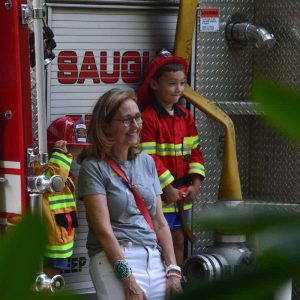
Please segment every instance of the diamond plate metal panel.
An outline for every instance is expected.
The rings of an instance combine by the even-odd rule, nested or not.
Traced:
[[[224,130],[221,125],[214,122],[209,119],[203,114],[197,111],[195,117],[196,125],[198,129],[201,141],[201,145],[206,165],[206,177],[201,187],[199,196],[194,203],[193,210],[193,219],[197,221],[197,214],[207,208],[211,207],[217,199],[218,193],[219,181],[222,165],[222,143],[224,135]],[[197,243],[194,244],[192,248],[192,252],[195,253],[203,252],[207,246],[212,245],[212,235],[209,233],[201,232],[195,221],[192,225],[198,239]]]
[[[260,0],[255,2],[255,23],[263,23],[265,27],[273,33],[276,39],[275,47],[263,55],[254,51],[253,69],[254,78],[264,78],[276,81],[296,89],[300,90],[300,25],[299,21],[300,15],[300,1],[288,0],[284,1],[276,0]],[[265,198],[275,202],[300,203],[299,193],[300,189],[299,181],[300,177],[300,151],[299,146],[294,145],[285,139],[279,136],[258,121],[253,123],[253,133],[251,141],[252,160],[251,169],[251,190],[254,197]]]
[[[197,28],[196,49],[196,88],[200,94],[212,100],[227,113],[231,115],[235,125],[237,146],[237,153],[243,196],[246,205],[254,205],[262,210],[289,211],[299,211],[300,203],[300,147],[291,143],[266,126],[259,118],[255,105],[247,102],[247,95],[253,79],[260,78],[275,80],[294,88],[300,90],[300,22],[300,1],[290,0],[285,1],[279,0],[235,1],[220,1],[201,1],[201,7],[221,7],[221,33],[200,33]],[[217,199],[220,172],[221,168],[222,138],[223,128],[205,117],[196,111],[197,127],[201,133],[202,145],[206,163],[207,177],[204,182],[199,196],[194,206],[194,215],[212,206]],[[250,46],[240,49],[228,49],[224,36],[224,27],[228,18],[235,12],[242,13],[246,19],[264,27],[274,34],[276,41],[275,47],[269,50],[261,49],[255,49]],[[213,236],[209,233],[200,231],[195,224],[193,228],[200,240],[192,248],[193,254],[205,251],[212,243]],[[300,299],[300,282],[293,282],[293,300]]]
[[[218,194],[219,183],[223,161],[224,131],[223,126],[209,119],[203,114],[197,111],[195,119],[201,141],[201,145],[204,156],[206,168],[206,177],[201,187],[201,191],[197,202],[195,205],[194,209],[205,207],[207,203],[213,203],[217,200]],[[249,197],[250,193],[250,177],[251,155],[250,146],[251,148],[251,137],[252,125],[254,118],[251,116],[230,115],[230,116],[234,123],[235,128],[237,152],[237,156],[239,168],[239,172],[242,188],[242,192],[245,199]]]
[[[279,0],[256,0],[256,9],[255,22],[259,24],[263,24],[269,31],[273,33],[276,39],[275,47],[263,54],[261,54],[256,51],[254,53],[254,77],[262,77],[280,82],[296,89],[300,89],[300,25],[299,21],[300,17],[300,1],[296,0],[287,0],[283,1]]]
[[[257,104],[251,102],[241,101],[220,101],[216,102],[213,102],[218,106],[225,112],[230,115],[255,115],[259,113],[257,106]]]
[[[33,140],[33,144],[34,152],[37,153],[38,153],[38,118],[37,103],[37,99],[36,80],[36,74],[35,67],[33,68],[31,68],[31,73],[30,71],[31,77],[31,91],[32,111],[32,122]]]
[[[267,201],[293,203],[300,203],[300,183],[300,147],[289,142],[289,141],[275,133],[268,127],[258,120],[254,120],[252,126],[251,145],[250,154],[251,158],[250,177],[250,184],[251,188],[250,193],[251,198],[253,198]]]
[[[264,78],[276,81],[296,89],[300,90],[300,25],[299,21],[300,17],[300,1],[296,0],[257,0],[255,20],[257,23],[264,22],[265,26],[273,33],[276,39],[276,46],[264,56],[259,55],[255,52],[254,59],[254,78]],[[289,203],[300,203],[300,147],[292,144],[272,133],[267,133],[268,129],[256,122],[256,133],[253,137],[252,146],[252,156],[254,161],[253,165],[251,181],[253,196],[270,199],[271,201]],[[293,282],[293,287],[292,300],[300,299],[300,282]]]
[[[209,119],[203,114],[197,110],[195,120],[200,135],[202,151],[203,152],[206,166],[206,177],[202,184],[200,193],[194,204],[193,211],[193,217],[197,220],[197,215],[204,210],[213,206],[218,199],[219,182],[220,178],[223,159],[224,129],[221,125]],[[249,198],[250,192],[250,175],[251,155],[250,147],[251,127],[253,120],[253,116],[232,115],[231,117],[235,125],[237,149],[237,154],[243,197],[245,199]],[[193,229],[198,238],[197,242],[192,248],[192,253],[197,253],[205,251],[205,248],[212,244],[212,234],[200,231],[195,221],[193,225]]]
[[[249,118],[243,118],[244,115],[251,115],[257,113],[253,104],[246,101],[247,95],[252,79],[252,71],[253,59],[251,46],[240,49],[233,49],[229,47],[225,38],[225,27],[228,20],[234,13],[241,13],[247,20],[252,21],[254,17],[254,1],[226,1],[219,0],[215,1],[201,1],[200,8],[220,8],[220,32],[200,32],[199,18],[197,17],[195,63],[195,72],[196,76],[195,85],[195,89],[202,95],[213,101],[227,113],[233,115],[241,115],[241,117],[236,117],[233,121],[238,123],[236,129],[238,156],[243,193],[248,193],[249,187],[248,181],[249,177]],[[196,110],[196,123],[199,130],[206,164],[206,178],[202,185],[200,194],[194,206],[194,216],[196,217],[197,213],[210,206],[217,200],[220,175],[221,175],[224,132],[224,128],[220,125],[207,118],[200,112]],[[194,230],[198,237],[198,242],[193,247],[192,251],[195,253],[202,251],[208,246],[212,244],[211,235],[208,233],[198,232],[196,224]]]
[[[196,89],[202,95],[211,100],[217,101],[239,101],[245,101],[250,83],[252,79],[252,47],[247,47],[240,49],[235,49],[229,48],[226,40],[224,31],[227,21],[233,14],[238,12],[242,14],[251,22],[254,17],[254,0],[238,1],[225,1],[218,0],[214,1],[201,1],[200,8],[220,8],[220,32],[200,32],[199,28],[199,24],[197,25],[196,54]]]

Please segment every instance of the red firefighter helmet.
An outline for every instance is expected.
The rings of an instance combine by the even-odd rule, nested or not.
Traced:
[[[89,143],[76,142],[75,133],[75,127],[76,123],[80,120],[80,117],[76,116],[76,117],[65,116],[57,119],[52,122],[49,126],[47,130],[47,136],[48,142],[49,144],[53,144],[57,141],[59,140],[63,140],[67,141],[67,145],[76,145],[80,146],[89,145]]]
[[[178,63],[182,65],[184,69],[185,74],[187,74],[188,66],[187,62],[183,57],[172,55],[168,50],[164,49],[162,49],[158,54],[149,64],[145,70],[144,79],[143,83],[142,84],[139,88],[137,92],[137,96],[139,105],[143,108],[144,108],[149,104],[152,99],[153,101],[153,94],[150,87],[150,82],[152,78],[159,69],[163,66],[170,63]]]

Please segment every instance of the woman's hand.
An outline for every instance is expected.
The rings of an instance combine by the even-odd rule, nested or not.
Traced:
[[[138,284],[137,283],[133,275],[131,274],[130,276],[121,280],[122,283],[124,288],[125,295],[125,299],[128,300],[147,300],[147,298],[145,294]]]
[[[167,278],[166,287],[166,291],[168,299],[169,298],[178,294],[182,292],[182,289],[180,279],[176,277],[172,276],[171,276]]]

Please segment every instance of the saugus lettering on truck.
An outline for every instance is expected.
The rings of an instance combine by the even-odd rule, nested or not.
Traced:
[[[83,84],[87,78],[88,79],[92,80],[94,84],[98,84],[101,82],[108,84],[115,83],[121,79],[124,83],[129,83],[131,84],[139,82],[143,73],[143,69],[149,64],[149,50],[141,53],[137,51],[126,51],[122,53],[119,51],[114,51],[112,57],[113,58],[112,67],[113,67],[111,71],[108,70],[108,51],[101,51],[96,54],[92,51],[86,51],[81,64],[79,61],[79,56],[76,51],[61,51],[58,55],[57,61],[58,65],[58,71],[57,78],[59,83],[64,84]]]

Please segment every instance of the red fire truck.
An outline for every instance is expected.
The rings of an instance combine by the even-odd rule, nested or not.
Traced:
[[[257,120],[255,106],[247,101],[247,92],[254,77],[262,75],[289,82],[291,86],[300,87],[294,68],[299,62],[299,52],[295,46],[285,50],[286,40],[300,40],[294,29],[298,21],[294,2],[286,0],[285,9],[277,10],[276,1],[257,1],[256,5],[251,1],[234,0],[229,2],[220,1],[199,3],[193,0],[175,1],[134,0],[120,1],[50,0],[46,1],[4,0],[0,8],[1,55],[0,98],[0,225],[5,227],[10,216],[25,213],[30,207],[30,193],[36,190],[37,181],[31,177],[30,169],[34,160],[47,161],[47,146],[46,129],[51,122],[59,117],[68,115],[77,117],[89,115],[94,104],[102,93],[113,87],[126,85],[135,88],[140,84],[144,68],[159,49],[166,48],[190,60],[189,85],[186,89],[185,96],[188,106],[194,113],[201,134],[208,175],[194,209],[194,213],[217,200],[242,201],[242,191],[245,199],[259,199],[268,195],[268,202],[279,202],[298,203],[295,195],[299,194],[299,185],[294,184],[299,175],[296,169],[288,167],[298,152],[295,148],[273,134]],[[85,247],[87,228],[83,204],[78,202],[79,224],[73,257],[69,261],[70,271],[63,273],[67,286],[81,293],[93,293],[94,289],[88,273],[88,259]],[[46,23],[52,29],[56,45],[52,62],[45,68],[43,27]],[[34,30],[36,66],[30,66],[30,30]],[[199,243],[190,248],[190,254],[200,252],[208,241],[200,238]],[[281,19],[290,24],[289,36],[274,19]],[[274,33],[277,43],[274,51],[264,49],[274,47],[274,36],[262,27],[254,26],[253,22],[262,24]],[[280,150],[284,146],[289,155],[285,155],[286,162],[280,156],[280,151],[272,152],[273,146]],[[287,176],[278,184],[278,168]],[[277,60],[291,62],[284,67]],[[74,163],[73,167],[75,174],[79,167]],[[234,126],[238,134],[235,140]],[[289,12],[288,19],[283,12]]]

